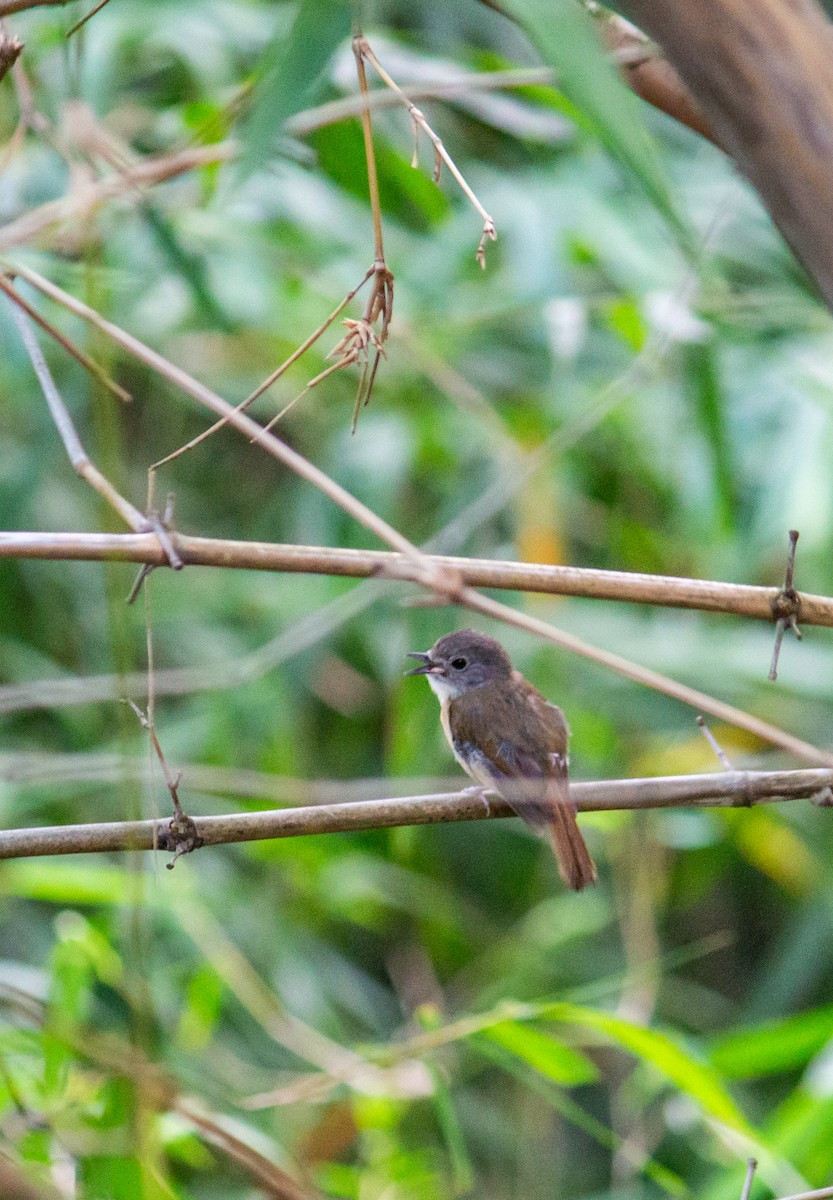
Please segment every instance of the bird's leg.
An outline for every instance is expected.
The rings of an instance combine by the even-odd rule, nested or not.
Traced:
[[[479,798],[482,802],[488,816],[491,816],[491,809],[487,794],[487,789],[484,785],[476,784],[463,789],[461,795],[473,798]]]

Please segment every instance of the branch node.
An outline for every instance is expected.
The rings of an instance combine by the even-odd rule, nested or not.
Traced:
[[[159,841],[160,849],[173,850],[173,859],[166,864],[167,869],[173,869],[179,857],[192,852],[202,847],[205,841],[199,834],[194,820],[181,810],[177,813],[160,832]]]
[[[833,790],[829,786],[824,788],[810,798],[812,803],[820,807],[833,807]]]
[[[803,638],[798,623],[801,605],[801,599],[793,584],[796,550],[799,534],[798,530],[789,530],[789,545],[784,586],[773,598],[771,608],[776,627],[772,659],[768,677],[770,681],[776,681],[778,665],[784,634],[789,627],[799,641]]]
[[[169,491],[164,511],[161,515],[153,509],[146,517],[146,531],[154,533],[166,558],[168,567],[176,571],[182,570],[185,564],[174,543],[173,537],[175,533],[173,529],[175,494]],[[134,603],[146,579],[158,564],[146,563],[141,568],[132,587],[127,599],[128,606]]]

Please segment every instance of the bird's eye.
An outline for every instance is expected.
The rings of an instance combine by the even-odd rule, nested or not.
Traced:
[[[456,670],[463,670],[467,665],[467,660],[463,657],[458,657],[450,661],[452,667]]]

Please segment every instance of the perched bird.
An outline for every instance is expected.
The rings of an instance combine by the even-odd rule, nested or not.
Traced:
[[[478,785],[497,791],[537,833],[550,837],[561,877],[568,887],[579,891],[596,880],[596,869],[577,824],[574,807],[569,797],[567,749],[569,730],[561,709],[547,701],[512,665],[506,652],[496,640],[472,630],[464,630],[441,637],[428,652],[409,652],[408,656],[420,660],[420,665],[405,674],[425,676],[440,702],[442,728],[457,760]]]

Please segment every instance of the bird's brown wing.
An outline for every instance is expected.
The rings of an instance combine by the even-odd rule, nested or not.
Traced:
[[[523,680],[521,686],[495,689],[488,685],[465,693],[453,701],[454,752],[472,776],[485,784],[491,783],[516,812],[540,834],[550,837],[562,880],[577,891],[596,880],[595,866],[576,822],[575,809],[569,797],[567,746],[569,731],[563,713]]]

